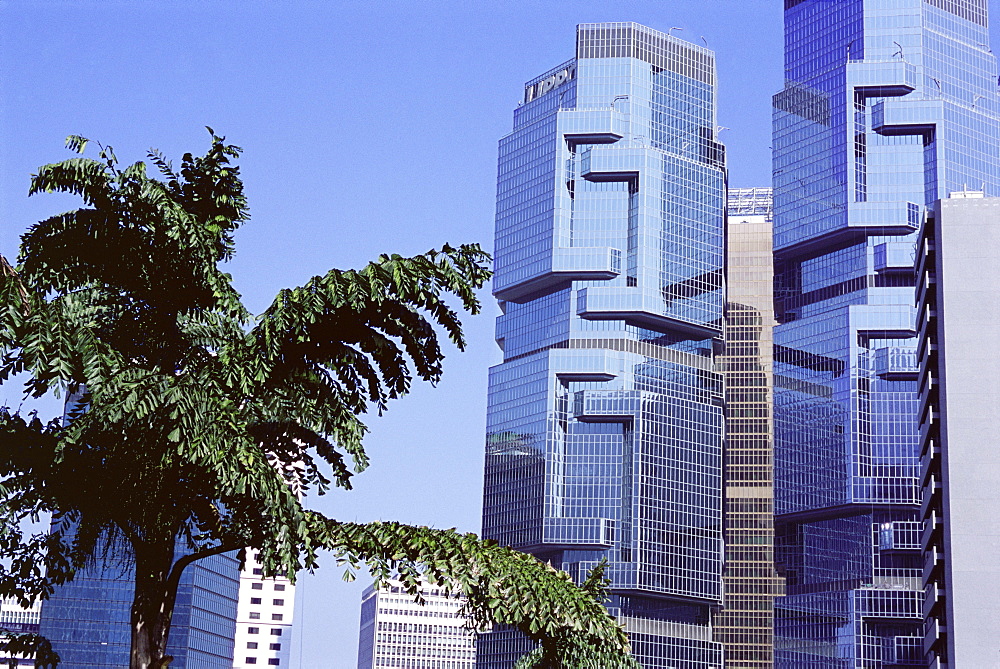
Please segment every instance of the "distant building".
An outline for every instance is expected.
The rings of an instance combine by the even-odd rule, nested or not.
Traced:
[[[290,666],[291,638],[293,619],[295,586],[285,577],[264,578],[261,566],[253,557],[248,555],[245,568],[240,576],[239,597],[236,626],[233,669],[248,669],[252,667]]]
[[[12,599],[0,599],[0,628],[15,633],[37,633],[39,629],[39,620],[41,605],[40,601],[31,607],[25,608]],[[10,654],[0,653],[0,666],[7,668],[11,666],[20,667],[35,667],[34,660],[24,659],[14,659]],[[12,660],[15,664],[11,665]]]
[[[777,576],[774,565],[772,363],[773,340],[772,193],[770,188],[729,189],[727,208],[727,230],[725,344],[720,363],[726,382],[726,447],[724,451],[723,508],[726,560],[723,573],[724,603],[714,623],[714,640],[725,645],[725,669],[763,669],[773,666],[773,598],[782,593],[783,580]]]
[[[419,605],[399,582],[391,581],[380,590],[371,585],[363,592],[362,599],[358,660],[358,669],[400,668],[405,669],[475,669],[476,635],[466,628],[466,621],[460,611],[464,603],[464,598],[444,595],[437,586],[427,585],[420,591],[426,603]]]
[[[1000,198],[984,198],[982,193],[960,192],[937,202],[925,223],[918,247],[918,343],[922,490],[923,612],[926,618],[922,648],[926,665],[934,669],[996,667],[1000,658],[1000,523],[1000,361],[994,338],[1000,327]]]
[[[128,558],[116,559],[106,556],[98,558],[96,565],[78,571],[73,580],[56,588],[52,596],[42,604],[39,632],[52,642],[53,648],[62,658],[58,669],[125,669],[129,666],[130,643],[130,611],[134,588],[133,568]],[[174,657],[170,669],[232,669],[233,647],[238,586],[238,561],[234,554],[223,554],[200,560],[186,568],[180,581],[168,644],[167,653]]]

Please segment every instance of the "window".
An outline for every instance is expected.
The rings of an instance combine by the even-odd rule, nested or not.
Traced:
[[[270,630],[270,634],[276,636],[281,636],[283,631],[279,628],[273,628]]]
[[[284,600],[282,599],[273,599],[273,605],[278,606],[283,606],[284,604]]]
[[[272,614],[271,619],[274,621],[279,621],[283,620],[283,614]]]
[[[248,642],[247,644],[247,648],[250,649],[257,649],[258,647],[258,643],[256,642]]]
[[[260,627],[249,627],[248,630],[248,634],[259,634],[260,629],[258,628]]]
[[[285,589],[285,585],[283,584],[276,583],[274,586],[274,590],[277,591],[284,591]]]
[[[251,589],[256,590],[262,590],[263,588],[263,584],[259,582],[255,582],[251,584]]]
[[[260,613],[258,612],[251,612],[248,617],[252,620],[259,620],[260,618]]]
[[[279,665],[281,660],[277,658],[273,658],[268,660],[268,664],[271,665]]]
[[[252,597],[251,600],[251,604],[254,605],[260,605],[262,601],[263,600],[259,597]]]
[[[263,571],[262,568],[255,568],[252,570],[254,575],[263,575]]]
[[[270,650],[280,651],[281,649],[281,644],[279,643],[272,643],[268,646]]]
[[[247,664],[256,664],[257,661],[255,657],[246,657],[245,662]]]

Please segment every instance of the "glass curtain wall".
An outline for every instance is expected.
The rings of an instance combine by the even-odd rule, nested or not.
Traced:
[[[523,102],[514,112],[514,131],[500,142],[494,291],[502,310],[496,335],[505,359],[490,373],[483,535],[551,562],[580,580],[603,559],[612,583],[610,609],[625,625],[638,658],[649,669],[705,669],[722,666],[721,645],[713,641],[710,620],[722,597],[722,513],[723,377],[715,368],[723,331],[724,150],[717,140],[715,58],[709,50],[635,23],[580,24],[575,57],[527,83]],[[499,630],[480,639],[477,667],[509,667],[529,646],[510,630]]]
[[[126,669],[129,665],[130,643],[130,614],[134,585],[134,567],[126,549],[111,547],[90,566],[78,572],[71,582],[56,587],[51,597],[42,603],[39,633],[50,640],[54,650],[61,656],[60,669]],[[235,554],[223,554],[203,559],[187,567],[180,580],[167,651],[174,658],[170,666],[182,669],[232,669],[238,592],[239,561]]]
[[[913,253],[916,233],[928,205],[948,192],[973,188],[1000,195],[996,62],[988,45],[987,0],[785,0],[785,88],[774,97],[774,225],[776,330],[774,351],[777,554],[788,592],[776,602],[776,665],[788,669],[923,666],[922,574]]]

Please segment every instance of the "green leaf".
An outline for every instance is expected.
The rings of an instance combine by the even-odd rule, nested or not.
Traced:
[[[85,151],[86,146],[89,141],[88,139],[78,135],[69,135],[66,139],[66,148],[76,153],[81,154]]]
[[[133,606],[149,618],[147,629],[170,623],[163,595],[177,586],[161,577],[220,551],[254,551],[267,574],[295,575],[319,567],[319,550],[329,550],[349,581],[365,566],[378,578],[401,577],[414,592],[424,575],[466,595],[471,619],[479,629],[495,623],[515,626],[548,652],[555,647],[598,666],[626,666],[628,639],[600,602],[600,578],[579,588],[564,574],[527,556],[467,534],[390,523],[342,524],[308,507],[307,503],[333,485],[350,488],[353,475],[367,467],[364,416],[384,411],[418,381],[437,382],[443,371],[443,337],[461,349],[466,344],[459,309],[475,314],[481,307],[475,292],[490,279],[489,256],[477,245],[449,246],[408,258],[386,254],[358,270],[331,269],[300,286],[281,290],[264,313],[252,318],[223,268],[235,251],[235,231],[250,219],[237,159],[242,151],[209,128],[210,146],[202,156],[185,153],[177,169],[155,149],[146,154],[162,181],[137,160],[120,170],[111,146],[101,146],[101,161],[77,156],[41,167],[31,180],[30,193],[59,192],[79,196],[81,207],[37,222],[23,235],[17,268],[0,263],[0,382],[22,374],[29,394],[73,396],[67,425],[57,416],[48,424],[0,409],[0,592],[28,602],[44,598],[82,566],[109,553],[134,561],[137,574],[161,575],[136,579]],[[55,517],[54,531],[33,537],[20,534],[21,521],[47,513]],[[73,134],[66,147],[81,155],[89,140]],[[150,641],[152,667],[166,653]],[[191,554],[176,558],[178,545]]]

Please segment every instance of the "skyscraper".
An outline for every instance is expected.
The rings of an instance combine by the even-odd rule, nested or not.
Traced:
[[[369,585],[362,595],[361,620],[359,636],[358,669],[476,669],[475,634],[466,628],[466,618],[460,613],[465,599],[444,594],[437,586],[426,584],[421,589],[424,604],[417,603],[399,581],[389,581],[381,590]]]
[[[130,648],[130,612],[134,585],[133,568],[128,560],[103,556],[92,566],[78,572],[73,581],[57,587],[51,597],[42,603],[40,634],[50,640],[54,650],[61,656],[60,669],[103,669],[128,667]],[[199,560],[185,569],[180,581],[168,644],[167,653],[175,657],[170,667],[181,669],[232,669],[239,565],[235,555],[223,554]]]
[[[715,63],[709,50],[635,23],[580,24],[574,57],[526,83],[523,101],[514,112],[514,131],[500,141],[494,293],[503,309],[495,332],[505,360],[490,371],[483,530],[485,536],[552,562],[579,580],[604,558],[613,596],[609,608],[627,628],[636,657],[648,668],[705,669],[722,666],[722,649],[712,638],[711,614],[722,603],[722,512],[723,380],[715,365],[723,333],[724,148],[717,142]],[[498,630],[480,638],[478,661],[481,669],[507,668],[529,646],[511,630]]]
[[[995,667],[1000,657],[1000,562],[997,551],[1000,541],[1000,457],[996,427],[1000,424],[1000,357],[981,344],[1000,326],[998,291],[1000,284],[1000,198],[983,198],[983,193],[962,192],[936,203],[925,224],[918,249],[918,342],[922,484],[922,531],[925,631],[923,647],[929,667]]]
[[[916,232],[930,204],[966,186],[1000,194],[996,63],[988,45],[986,0],[785,0],[785,88],[774,97],[774,248],[776,263],[776,327],[774,351],[777,555],[787,582],[787,595],[776,602],[776,665],[790,669],[919,666],[924,663],[922,526],[913,255]]]
[[[724,526],[725,530],[724,605],[714,623],[715,639],[725,645],[725,669],[770,669],[773,665],[773,598],[781,592],[782,582],[774,569],[773,483],[772,356],[773,346],[772,193],[770,188],[730,189],[727,200],[725,347],[720,359],[726,387],[726,439],[724,477]]]

